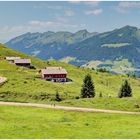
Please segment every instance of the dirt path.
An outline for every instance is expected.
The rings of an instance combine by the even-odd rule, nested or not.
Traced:
[[[67,110],[74,111],[89,112],[95,112],[106,113],[110,113],[125,114],[139,114],[140,116],[140,112],[132,112],[124,111],[110,110],[100,109],[90,108],[74,107],[63,106],[55,105],[56,106],[52,105],[41,104],[33,103],[25,103],[9,102],[0,102],[0,105],[4,105],[17,106],[24,106],[31,107],[46,108],[56,109]]]
[[[0,77],[0,83],[2,83],[6,81],[8,79],[5,77]]]

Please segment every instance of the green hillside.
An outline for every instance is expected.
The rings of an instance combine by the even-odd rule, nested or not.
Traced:
[[[80,68],[72,65],[56,61],[45,61],[35,58],[29,56],[19,52],[7,48],[0,44],[0,57],[11,56],[20,56],[24,58],[32,58],[32,64],[38,69],[34,70],[16,66],[10,63],[5,60],[0,60],[0,76],[8,77],[8,81],[0,87],[0,100],[9,101],[31,102],[54,103],[55,96],[57,90],[63,100],[62,102],[55,102],[57,104],[62,104],[70,106],[76,106],[91,107],[111,109],[128,110],[139,111],[140,109],[134,105],[140,105],[140,100],[139,102],[140,94],[139,95],[140,87],[140,79],[132,79],[122,75],[109,75],[111,74],[97,72],[89,69]],[[68,78],[74,82],[64,84],[45,81],[40,79],[40,75],[38,73],[39,69],[47,66],[61,66],[65,68],[68,72]],[[77,96],[79,96],[84,76],[89,73],[90,73],[93,78],[95,85],[96,93],[96,97],[92,99],[76,99]],[[133,91],[133,98],[127,98],[121,99],[117,98],[117,94],[122,83],[126,79],[128,79],[132,87]],[[99,96],[101,92],[103,96],[101,99]]]

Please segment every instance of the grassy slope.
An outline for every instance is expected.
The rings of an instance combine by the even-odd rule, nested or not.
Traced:
[[[0,138],[55,138],[139,138],[140,136],[140,131],[139,133],[140,127],[140,116],[138,115],[124,115],[116,114],[94,113],[89,113],[69,111],[55,110],[26,107],[3,106],[0,106],[0,113],[1,111],[0,120]]]
[[[0,60],[0,75],[8,77],[8,82],[0,87],[0,100],[23,101],[37,102],[50,103],[50,101],[54,96],[57,90],[58,90],[61,96],[65,100],[59,104],[62,104],[76,106],[91,107],[112,109],[129,110],[139,111],[140,109],[133,106],[136,104],[140,104],[139,100],[140,96],[139,92],[140,90],[140,79],[129,79],[133,89],[133,98],[129,98],[121,99],[116,98],[118,91],[123,80],[127,78],[127,77],[119,75],[110,75],[106,73],[97,73],[91,70],[79,68],[75,66],[56,61],[45,62],[45,61],[35,58],[29,56],[7,48],[1,45],[0,48],[0,57],[9,56],[15,56],[28,57],[32,59],[33,65],[37,67],[37,70],[31,70],[13,65],[4,60]],[[68,77],[73,80],[73,83],[67,84],[54,83],[41,80],[35,76],[38,76],[38,70],[46,66],[61,66],[65,68],[68,72]],[[96,98],[92,99],[82,99],[76,100],[74,97],[79,96],[83,78],[87,73],[91,74],[94,80],[96,91]],[[98,96],[100,92],[104,95],[100,99]]]

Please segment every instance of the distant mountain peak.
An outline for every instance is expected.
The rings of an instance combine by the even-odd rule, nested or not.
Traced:
[[[56,33],[52,31],[48,31],[43,33],[44,34],[51,34]]]
[[[76,32],[77,33],[90,33],[85,29],[83,29]]]
[[[121,28],[120,29],[133,30],[138,30],[138,28],[134,26],[127,25]]]

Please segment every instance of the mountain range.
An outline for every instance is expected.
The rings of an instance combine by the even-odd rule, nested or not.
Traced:
[[[81,30],[75,33],[65,32],[66,31],[56,32],[52,32],[50,31],[42,33],[28,33],[24,34],[12,39],[6,43],[6,47],[7,46],[11,48],[31,55],[45,60],[50,59],[55,59],[59,60],[79,66],[81,66],[93,68],[97,68],[104,67],[110,71],[119,73],[120,72],[132,71],[139,72],[140,64],[140,31],[137,27],[129,26],[128,25],[121,28],[106,32],[102,33],[98,33],[96,32],[90,33],[86,30]]]

